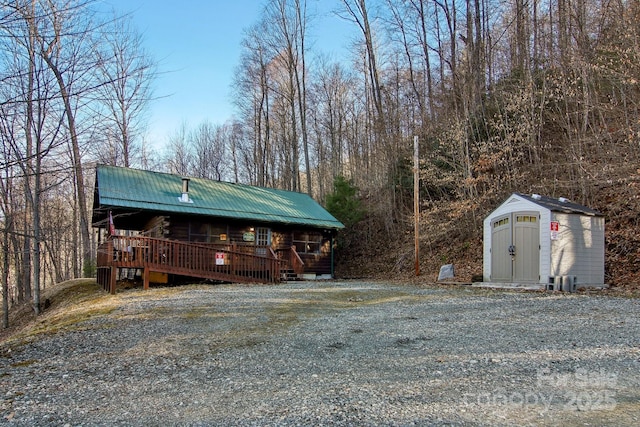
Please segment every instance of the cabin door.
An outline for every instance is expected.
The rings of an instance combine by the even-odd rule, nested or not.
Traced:
[[[491,280],[495,282],[537,282],[539,278],[540,245],[539,240],[539,216],[537,212],[517,212],[496,217],[492,221],[492,238],[491,257],[492,261]]]
[[[255,244],[257,246],[256,250],[256,254],[261,255],[266,255],[267,253],[265,246],[271,246],[271,232],[270,228],[262,227],[257,227],[255,231],[256,231],[256,235]]]

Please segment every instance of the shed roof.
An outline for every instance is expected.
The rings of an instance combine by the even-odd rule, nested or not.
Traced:
[[[582,205],[574,203],[567,199],[563,198],[555,198],[534,194],[530,195],[526,195],[518,193],[514,193],[518,196],[528,201],[550,210],[553,212],[559,212],[573,214],[579,214],[593,216],[604,216],[600,212]]]
[[[273,223],[311,226],[318,228],[338,229],[345,228],[343,224],[335,218],[307,194],[289,191],[216,181],[199,178],[190,178],[189,187],[189,202],[181,201],[182,187],[182,177],[178,175],[113,166],[99,165],[96,170],[94,213],[94,223],[97,209],[104,213],[105,209],[117,208],[129,210],[157,211],[167,213],[208,216]]]

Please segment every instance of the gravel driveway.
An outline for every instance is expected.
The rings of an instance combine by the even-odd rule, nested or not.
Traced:
[[[40,425],[240,425],[245,426],[288,425],[636,425],[640,424],[640,300],[597,295],[496,291],[466,287],[443,287],[361,282],[296,282],[277,286],[205,285],[125,291],[105,298],[113,308],[92,314],[79,323],[23,341],[0,345],[0,424],[25,426]]]

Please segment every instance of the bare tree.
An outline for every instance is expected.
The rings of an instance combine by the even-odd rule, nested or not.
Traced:
[[[169,138],[165,153],[167,169],[171,173],[187,176],[193,171],[193,158],[189,148],[187,124],[183,122],[181,125]]]
[[[107,140],[105,145],[101,145],[99,155],[109,163],[127,167],[140,162],[135,159],[141,157],[141,134],[144,129],[145,110],[151,99],[151,84],[155,75],[155,66],[149,55],[143,50],[143,38],[132,26],[128,17],[116,17],[108,27],[101,31],[102,37],[101,43],[96,45],[97,79],[103,83],[99,88],[99,107],[105,108],[97,111],[103,119],[102,123]]]
[[[334,177],[347,175],[346,169],[348,164],[346,143],[349,139],[347,135],[349,124],[347,120],[350,103],[356,95],[353,91],[354,82],[345,67],[324,57],[320,62],[314,77],[314,83],[311,91],[314,108],[310,112],[313,131],[314,150],[316,154],[318,182],[317,196],[323,200],[327,192],[331,190]]]
[[[387,0],[387,6],[391,14],[390,30],[394,39],[393,33],[400,39],[401,48],[406,58],[409,75],[409,81],[413,94],[412,99],[416,102],[420,112],[420,120],[425,121],[428,113],[429,120],[435,120],[435,109],[433,75],[431,55],[434,49],[431,45],[430,11],[429,7],[430,3],[426,0],[404,0],[397,3],[391,0]]]
[[[437,21],[438,25],[437,30],[438,35],[437,39],[439,56],[441,61],[440,67],[441,71],[441,81],[443,94],[450,91],[451,95],[449,103],[457,113],[460,109],[460,96],[458,68],[459,59],[458,56],[458,33],[459,29],[458,18],[458,8],[456,0],[433,0],[436,6]],[[445,88],[447,82],[446,73],[447,67],[449,70],[449,91]],[[439,16],[443,16],[444,24],[441,24]],[[447,44],[449,49],[448,55],[445,51]]]
[[[38,11],[22,8],[21,12],[25,20],[29,22],[38,55],[47,65],[54,77],[58,87],[59,96],[62,103],[69,137],[70,151],[74,174],[78,207],[80,239],[81,243],[83,268],[87,274],[93,257],[91,246],[83,164],[74,103],[78,102],[78,98],[87,88],[87,76],[96,65],[93,59],[91,34],[94,29],[93,23],[89,18],[85,3],[80,3],[70,0],[61,4],[54,2],[46,2],[38,3]],[[38,17],[37,24],[33,17]]]
[[[365,0],[341,0],[347,15],[358,27],[362,33],[364,40],[366,68],[371,90],[371,94],[375,111],[374,121],[376,129],[376,133],[380,136],[386,134],[383,104],[383,100],[379,68],[377,57],[377,51],[374,44],[374,35],[369,20],[369,12]]]
[[[8,128],[4,109],[0,105],[0,111],[2,120],[0,120],[0,137],[2,141],[1,147],[5,163],[1,167],[2,176],[0,178],[0,211],[2,218],[1,224],[2,228],[2,273],[1,277],[2,295],[3,319],[3,328],[9,328],[9,295],[10,289],[9,284],[11,268],[10,262],[11,258],[11,236],[15,234],[14,219],[15,213],[12,205],[11,196],[13,185],[12,168],[10,165],[12,157],[12,151],[9,139],[12,129]]]
[[[236,93],[235,100],[243,118],[246,128],[251,130],[252,147],[250,151],[252,159],[248,162],[244,162],[248,169],[249,183],[261,186],[266,186],[273,181],[272,172],[275,167],[275,150],[272,143],[271,108],[272,85],[271,76],[268,69],[272,60],[272,53],[267,45],[263,36],[266,31],[267,24],[263,20],[246,31],[242,44],[242,50],[240,63],[237,70],[234,85]]]
[[[307,24],[306,1],[296,0],[271,0],[265,10],[264,23],[267,30],[263,35],[273,58],[268,67],[276,98],[272,101],[278,115],[276,122],[279,130],[277,138],[284,146],[278,153],[282,164],[279,167],[281,171],[280,181],[285,188],[297,191],[301,189],[300,176],[300,142],[302,147],[306,169],[310,170],[306,117],[306,67],[304,50]],[[307,172],[307,192],[311,192],[311,176]]]
[[[228,144],[232,159],[232,174],[234,183],[240,183],[241,165],[240,154],[242,150],[244,135],[242,124],[238,121],[232,120],[225,124],[228,134]]]
[[[193,174],[198,177],[216,180],[221,180],[225,175],[225,162],[227,155],[226,138],[224,126],[213,125],[207,121],[204,121],[189,134],[189,146],[193,149],[194,169]]]
[[[51,20],[51,10],[56,8],[54,4],[46,4],[44,9],[37,1],[15,3],[10,6],[16,19],[12,26],[2,29],[10,36],[6,39],[10,45],[15,73],[11,79],[15,95],[10,97],[11,102],[5,105],[13,110],[2,117],[23,117],[22,126],[12,128],[12,133],[4,132],[3,140],[10,144],[16,163],[20,167],[24,192],[26,210],[23,216],[24,226],[23,234],[22,279],[18,281],[19,299],[30,298],[33,289],[33,303],[36,314],[40,311],[41,267],[41,247],[43,243],[41,221],[42,196],[46,190],[46,186],[43,182],[44,164],[45,156],[64,143],[64,139],[60,139],[63,117],[52,107],[55,101],[61,98],[58,86],[49,82],[56,82],[59,75],[51,74],[50,59],[42,56],[42,39],[41,34],[53,28],[53,33],[61,31]]]

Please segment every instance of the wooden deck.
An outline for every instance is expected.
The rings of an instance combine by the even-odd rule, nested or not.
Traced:
[[[294,249],[279,250],[277,254],[268,246],[218,245],[203,243],[193,243],[154,238],[133,236],[114,236],[98,246],[97,267],[97,281],[106,290],[114,294],[116,288],[117,268],[143,269],[143,288],[148,289],[150,272],[164,273],[206,279],[234,282],[278,283],[287,271],[300,275],[304,270],[304,264]]]

